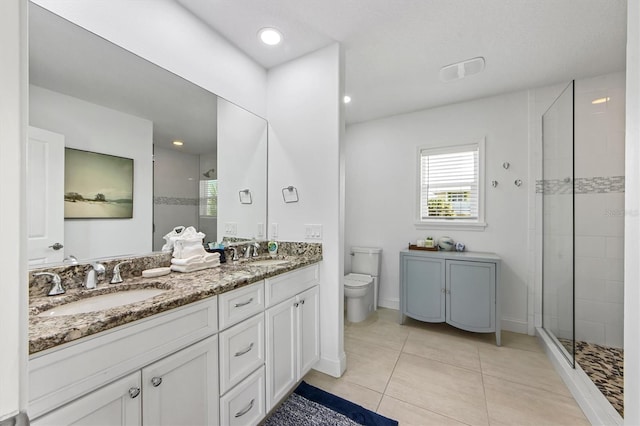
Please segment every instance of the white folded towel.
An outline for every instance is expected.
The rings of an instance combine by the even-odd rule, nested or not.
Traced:
[[[219,253],[207,253],[204,255],[197,255],[186,258],[181,259],[177,258],[172,258],[171,263],[175,265],[187,265],[201,263],[206,262],[219,261],[220,255]]]
[[[171,270],[173,271],[187,273],[220,266],[220,261],[211,261],[207,262],[195,263],[187,265],[179,265],[171,264]]]

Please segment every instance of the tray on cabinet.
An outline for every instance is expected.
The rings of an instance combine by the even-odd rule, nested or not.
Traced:
[[[416,245],[410,244],[409,245],[408,249],[411,250],[430,251],[438,251],[438,248],[436,247],[421,247]]]

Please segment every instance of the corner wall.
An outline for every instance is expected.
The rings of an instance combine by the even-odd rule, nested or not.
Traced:
[[[305,239],[305,224],[322,224],[323,260],[320,267],[321,340],[321,361],[315,368],[338,378],[345,369],[345,357],[343,345],[343,290],[342,283],[344,246],[340,231],[340,134],[343,123],[341,104],[341,79],[343,64],[339,45],[335,44],[270,70],[268,74],[268,119],[270,124],[269,139],[269,228],[268,233],[270,238],[286,241],[319,241]],[[284,203],[281,189],[291,185],[297,188],[299,201],[295,203]],[[277,223],[277,236],[273,232],[273,223]]]
[[[373,246],[383,248],[380,283],[379,305],[398,309],[399,291],[399,250],[406,249],[408,242],[428,236],[438,237],[447,236],[465,243],[469,251],[493,251],[503,258],[501,290],[502,329],[527,333],[527,228],[528,192],[534,187],[528,180],[528,92],[518,92],[508,94],[350,125],[346,133],[346,205],[345,244],[346,254],[350,246]],[[476,141],[486,137],[485,168],[485,219],[488,225],[483,231],[452,229],[416,229],[417,159],[417,147],[457,145]],[[345,272],[350,271],[350,256],[345,256]],[[514,186],[515,179],[522,179],[522,187]],[[511,163],[507,171],[502,166],[503,162]],[[493,179],[499,182],[495,189],[490,183]]]

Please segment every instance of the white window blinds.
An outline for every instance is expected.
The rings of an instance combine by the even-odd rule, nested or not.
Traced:
[[[479,189],[480,172],[479,167],[479,144],[469,145],[438,149],[421,149],[420,154],[420,180],[421,184],[420,201],[420,220],[459,219],[478,219],[480,198]]]
[[[217,217],[217,180],[200,180],[200,193],[199,212],[200,216],[204,216]]]

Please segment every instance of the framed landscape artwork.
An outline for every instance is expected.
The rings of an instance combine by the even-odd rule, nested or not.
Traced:
[[[120,219],[133,217],[133,159],[126,158],[70,148],[65,148],[65,182],[64,207],[65,219]]]

